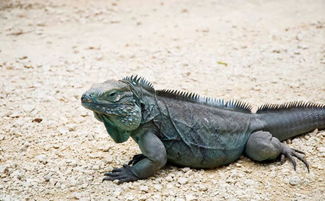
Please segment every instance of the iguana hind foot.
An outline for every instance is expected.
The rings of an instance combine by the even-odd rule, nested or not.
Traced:
[[[291,162],[295,171],[296,171],[296,162],[294,158],[295,157],[299,160],[303,162],[306,167],[308,171],[309,172],[310,172],[309,167],[309,165],[305,158],[299,154],[303,154],[305,153],[299,150],[288,147],[286,144],[281,143],[282,150],[281,159],[282,164],[284,163],[286,158]]]
[[[287,144],[282,143],[269,132],[263,131],[258,131],[253,133],[248,140],[247,145],[246,143],[245,151],[248,157],[256,161],[264,161],[273,160],[281,156],[282,164],[286,158],[290,161],[293,165],[294,170],[296,170],[296,161],[294,157],[303,162],[309,173],[309,165],[305,158],[299,154],[305,154],[301,151],[296,149],[290,148]]]

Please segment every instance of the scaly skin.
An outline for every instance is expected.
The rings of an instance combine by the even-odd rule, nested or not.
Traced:
[[[294,157],[302,161],[309,170],[309,166],[299,150],[292,149],[280,141],[317,129],[325,129],[325,106],[308,103],[292,103],[280,105],[263,105],[255,114],[251,112],[249,105],[236,101],[228,102],[201,97],[195,94],[164,90],[156,91],[148,81],[136,76],[131,76],[118,81],[111,80],[95,85],[81,96],[82,106],[93,111],[96,119],[104,123],[107,131],[116,143],[125,142],[130,136],[138,144],[142,154],[135,155],[129,163],[121,168],[116,168],[111,172],[105,173],[104,180],[119,180],[119,183],[148,178],[165,165],[167,161],[176,165],[197,168],[213,168],[231,163],[236,160],[243,154],[256,161],[273,160],[281,156],[281,158],[287,157],[292,163],[296,170],[296,162]]]

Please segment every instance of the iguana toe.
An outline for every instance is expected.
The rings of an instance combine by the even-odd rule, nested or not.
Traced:
[[[130,169],[131,167],[127,165],[123,165],[123,167],[121,168],[116,168],[114,169],[110,172],[105,173],[104,176],[105,176],[102,181],[109,181],[118,180],[118,184],[120,184],[124,182],[135,181],[139,179],[138,177],[134,175],[132,171]]]
[[[291,148],[286,145],[283,144],[282,148],[283,148],[282,154],[281,157],[281,162],[283,163],[285,160],[285,158],[289,159],[289,160],[293,165],[294,170],[296,170],[296,160],[293,158],[296,158],[304,163],[308,171],[309,172],[310,172],[309,168],[309,164],[308,163],[304,157],[298,154],[303,154],[305,153],[301,151],[296,149]]]

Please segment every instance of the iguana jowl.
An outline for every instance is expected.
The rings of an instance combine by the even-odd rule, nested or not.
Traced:
[[[105,174],[104,180],[119,180],[119,183],[148,178],[165,165],[167,161],[176,165],[197,168],[212,168],[231,163],[236,160],[243,154],[256,161],[264,161],[276,159],[280,156],[288,158],[296,169],[295,157],[304,163],[309,171],[309,165],[302,156],[303,152],[290,148],[286,144],[279,142],[313,130],[325,128],[325,105],[309,103],[295,102],[279,105],[272,105],[268,104],[260,107],[256,113],[252,113],[250,105],[237,101],[226,101],[203,97],[196,94],[169,90],[155,90],[151,83],[140,77],[132,76],[118,81],[111,80],[95,85],[83,94],[81,100],[83,106],[93,111],[96,118],[104,124],[109,134],[115,142],[120,143],[125,142],[131,136],[139,146],[142,154],[135,155],[128,165],[123,166]]]

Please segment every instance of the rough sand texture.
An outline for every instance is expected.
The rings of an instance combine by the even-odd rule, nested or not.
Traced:
[[[186,168],[167,167],[151,179],[118,185],[114,182],[101,182],[103,173],[123,164],[140,151],[132,140],[122,144],[114,144],[105,131],[104,126],[95,120],[91,112],[80,106],[80,95],[94,83],[108,79],[118,79],[130,74],[138,74],[147,78],[159,89],[165,88],[186,90],[213,97],[244,100],[255,107],[265,103],[279,103],[297,100],[325,103],[325,2],[321,0],[260,1],[256,0],[238,1],[197,1],[193,0],[163,1],[147,0],[93,1],[53,0],[49,1],[35,0],[14,1],[0,0],[0,7],[0,171],[0,200],[194,200],[325,200],[325,131],[314,132],[292,140],[290,146],[305,151],[312,168],[309,174],[299,161],[297,173],[289,163],[257,164],[244,157],[233,164],[212,170],[197,170]]]

